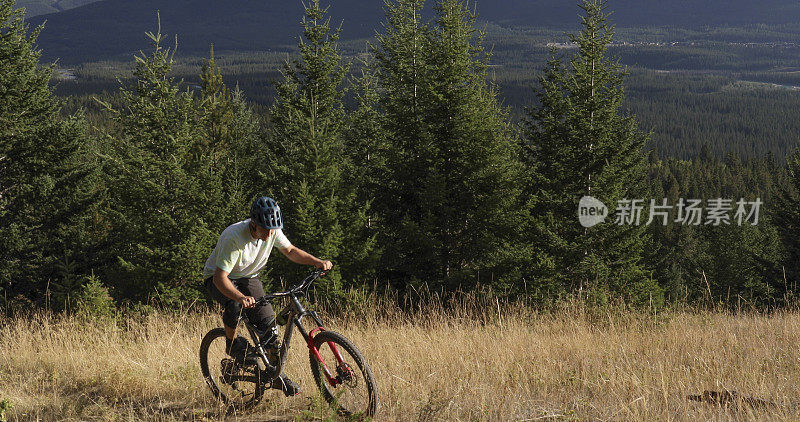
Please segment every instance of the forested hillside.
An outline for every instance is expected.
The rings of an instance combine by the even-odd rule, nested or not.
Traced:
[[[155,27],[158,11],[165,33],[179,36],[179,54],[204,54],[213,42],[218,51],[285,51],[297,44],[296,23],[302,15],[303,6],[301,1],[270,2],[259,0],[238,0],[227,2],[208,0],[106,0],[56,14],[30,18],[32,26],[47,21],[46,30],[39,36],[39,45],[45,50],[45,58],[71,64],[102,59],[123,57],[127,60],[135,53],[148,47],[147,41],[142,37],[143,29]],[[344,21],[342,37],[346,39],[369,38],[373,36],[382,15],[382,3],[375,1],[342,0],[331,3],[329,12],[335,26]]]
[[[793,24],[797,22],[796,16],[800,13],[800,5],[790,0],[770,0],[755,2],[744,0],[706,0],[702,1],[686,0],[661,1],[656,0],[609,0],[608,4],[615,24],[621,27],[656,26],[687,28],[701,28],[705,26],[767,24]],[[478,11],[484,19],[518,25],[560,27],[575,27],[577,13],[572,2],[554,0],[502,0],[489,2],[477,2]]]
[[[663,71],[633,67],[626,81],[625,109],[636,115],[643,130],[654,132],[647,147],[656,149],[660,156],[690,159],[698,156],[703,145],[708,145],[713,155],[722,160],[728,153],[735,153],[743,159],[759,158],[770,152],[780,163],[795,148],[800,135],[800,75],[791,71]],[[67,98],[70,109],[85,108],[89,119],[101,119],[94,96],[113,100],[118,90],[117,76],[130,81],[132,63],[114,62],[100,62],[80,65],[66,70],[53,82],[58,95]],[[527,55],[496,49],[492,60],[495,64],[487,70],[491,79],[496,82],[504,105],[509,107],[512,120],[518,122],[527,106],[533,106],[537,100],[532,94],[540,71],[535,65],[547,59],[546,49],[542,48]],[[281,53],[238,54],[218,56],[216,62],[221,68],[226,85],[239,87],[255,108],[267,107],[273,100],[275,93],[273,82],[279,79],[281,63],[288,55]],[[178,80],[183,80],[182,86],[194,89],[200,85],[201,58],[177,59],[173,71]],[[346,54],[345,59],[354,61],[353,75],[359,65],[358,54]],[[611,54],[619,53],[620,49],[610,48]],[[346,102],[354,101],[350,95],[345,95]]]
[[[39,44],[44,50],[44,58],[70,64],[124,56],[126,60],[134,53],[148,46],[141,36],[142,29],[154,26],[156,10],[160,12],[165,31],[180,36],[180,53],[191,55],[204,54],[213,42],[219,51],[252,51],[283,50],[294,45],[297,35],[293,24],[302,14],[302,2],[292,0],[276,2],[253,0],[239,0],[224,2],[209,0],[105,0],[57,13],[30,19],[32,26],[47,21],[47,28],[39,38]],[[796,41],[799,31],[800,5],[790,0],[746,1],[701,1],[612,0],[608,2],[616,26],[621,28],[618,41],[668,42],[685,41],[752,42]],[[507,43],[530,43],[530,39],[513,36],[511,31],[549,31],[551,39],[578,28],[580,11],[572,2],[557,0],[500,0],[491,2],[477,1],[469,7],[477,11],[482,26],[485,22],[502,27]],[[330,3],[328,13],[335,27],[342,23],[341,40],[373,38],[380,27],[383,11],[383,1],[340,0]],[[421,18],[428,20],[434,16],[432,3],[428,3],[420,13]],[[41,7],[46,2],[30,2],[32,7]],[[506,43],[493,41],[489,45]]]
[[[243,218],[253,196],[274,195],[285,211],[285,232],[299,246],[339,264],[319,288],[340,306],[356,305],[376,290],[413,303],[424,289],[441,294],[472,290],[549,305],[569,297],[599,305],[617,302],[652,307],[708,301],[729,306],[760,308],[790,304],[797,294],[800,216],[797,210],[800,158],[795,145],[798,133],[795,47],[710,41],[698,45],[642,41],[653,33],[624,32],[631,41],[619,42],[606,4],[590,0],[581,2],[571,35],[557,35],[551,30],[484,28],[466,3],[456,0],[395,0],[387,2],[376,24],[339,22],[316,0],[295,16],[286,11],[269,17],[297,39],[280,52],[217,54],[230,38],[218,29],[238,26],[221,13],[206,27],[197,20],[192,26],[211,38],[186,40],[205,55],[176,57],[173,36],[165,33],[176,17],[164,11],[159,29],[152,14],[128,3],[127,13],[149,21],[124,36],[138,35],[145,47],[124,63],[103,61],[56,69],[56,80],[36,48],[39,32],[30,30],[11,0],[1,0],[0,89],[0,236],[4,258],[0,267],[3,308],[13,310],[35,305],[61,309],[136,307],[142,304],[179,305],[203,299],[200,270],[223,228]],[[576,211],[582,196],[592,196],[610,208],[606,222],[582,227]],[[271,288],[304,270],[279,260],[262,279]],[[207,16],[224,5],[217,2],[183,12],[189,16]],[[371,45],[345,37],[347,33],[378,33]],[[685,205],[691,200],[706,212],[687,221]],[[636,198],[644,212],[634,220],[623,211]],[[663,224],[652,222],[656,203],[668,211]],[[80,8],[100,15],[113,0]],[[237,17],[256,12],[256,3],[243,1]]]
[[[21,0],[17,2],[18,6],[25,9],[25,16],[29,17],[46,14],[56,13],[85,5],[100,0]]]
[[[800,368],[797,363],[800,323],[800,29],[796,2],[579,0],[505,0],[477,5],[465,0],[309,0],[301,4],[258,1],[106,0],[28,21],[13,0],[0,0],[0,420],[340,419],[352,391],[377,386],[378,394],[362,401],[381,420],[799,420]],[[287,335],[275,361],[273,340],[252,336],[267,370],[257,369],[220,323],[219,308],[208,293],[204,265],[226,227],[247,218],[254,199],[267,195],[280,203],[282,231],[296,248],[273,250],[265,267],[234,282],[277,293],[309,273],[313,265],[336,264],[293,301],[316,311],[296,325],[309,344],[340,344],[338,363],[319,365]],[[264,231],[251,229],[230,257],[243,256],[269,239]],[[244,410],[229,401],[258,399],[264,383],[266,403]],[[283,399],[279,390],[299,382],[303,395]],[[274,329],[291,334],[292,321]]]

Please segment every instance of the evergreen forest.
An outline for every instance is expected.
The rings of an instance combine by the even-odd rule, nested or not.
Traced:
[[[154,26],[139,31],[148,46],[128,61],[110,59],[63,66],[39,49],[38,38],[48,27],[30,24],[14,0],[0,0],[0,310],[11,313],[34,308],[105,313],[154,306],[179,307],[205,301],[202,267],[225,227],[246,218],[252,199],[265,194],[276,199],[283,210],[286,235],[293,244],[337,265],[316,287],[315,294],[344,309],[378,292],[412,303],[426,293],[444,295],[467,291],[526,300],[543,307],[574,298],[595,305],[619,304],[656,309],[679,305],[712,304],[732,309],[770,309],[796,303],[800,276],[800,115],[800,76],[795,44],[775,44],[793,30],[783,24],[769,32],[730,28],[721,31],[654,29],[645,35],[614,26],[614,16],[604,0],[581,0],[571,33],[482,24],[472,4],[459,0],[385,0],[379,25],[371,39],[342,39],[344,27],[321,0],[309,0],[295,23],[297,44],[283,51],[221,52],[208,45],[206,56],[180,55],[180,38],[154,15]],[[275,254],[261,277],[269,292],[298,279],[309,271]],[[604,222],[582,225],[580,200],[589,196],[608,206]],[[756,31],[769,40],[749,46]]]

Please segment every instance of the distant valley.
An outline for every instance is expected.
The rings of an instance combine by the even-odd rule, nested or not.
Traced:
[[[800,136],[800,94],[794,88],[800,85],[800,1],[766,0],[758,3],[740,0],[682,0],[663,2],[652,0],[610,0],[607,7],[617,31],[609,52],[629,68],[626,108],[637,115],[644,130],[654,130],[651,144],[666,156],[693,157],[705,143],[719,158],[732,151],[744,158],[762,155],[768,150],[780,158],[794,148]],[[112,96],[120,89],[117,77],[129,82],[134,53],[150,49],[145,31],[156,31],[158,10],[168,48],[178,39],[174,75],[189,87],[198,84],[199,65],[213,43],[227,85],[239,87],[256,108],[272,104],[273,85],[283,61],[295,54],[303,8],[301,1],[229,0],[103,0],[68,9],[66,1],[56,2],[64,11],[29,18],[31,24],[47,23],[38,40],[45,62],[58,61],[59,71],[54,82],[59,95],[72,98],[73,107],[96,108],[93,95]],[[478,26],[486,31],[485,45],[493,51],[489,76],[497,84],[514,120],[520,119],[525,107],[536,100],[532,90],[553,46],[566,57],[573,51],[565,34],[580,27],[578,2],[559,0],[498,0],[477,2]],[[325,0],[333,27],[341,26],[340,49],[345,59],[357,64],[384,19],[382,0]],[[433,1],[429,0],[424,15],[429,20]]]

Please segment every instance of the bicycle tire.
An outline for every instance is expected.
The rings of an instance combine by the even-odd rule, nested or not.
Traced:
[[[339,333],[331,331],[322,331],[313,338],[313,342],[327,366],[332,372],[335,368],[337,375],[342,377],[343,383],[333,386],[329,383],[322,369],[322,365],[313,352],[309,351],[310,364],[313,376],[324,399],[335,408],[340,415],[354,417],[373,417],[378,410],[378,396],[377,385],[370,368],[360,351],[353,345],[351,341]],[[343,359],[350,369],[340,367],[329,344],[335,344]],[[357,372],[352,370],[353,363],[358,368]],[[363,381],[359,382],[358,374]]]
[[[241,410],[249,408],[259,403],[263,395],[265,387],[261,379],[261,373],[257,366],[244,366],[236,364],[225,352],[225,332],[223,328],[216,328],[209,331],[202,339],[199,353],[201,370],[207,384],[216,398],[227,405]],[[240,390],[237,383],[243,385],[247,390]]]

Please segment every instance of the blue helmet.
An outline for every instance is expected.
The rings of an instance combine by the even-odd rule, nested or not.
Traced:
[[[264,229],[283,229],[283,224],[282,215],[279,207],[275,200],[269,197],[266,196],[258,198],[253,202],[250,213],[250,217],[253,222]]]

